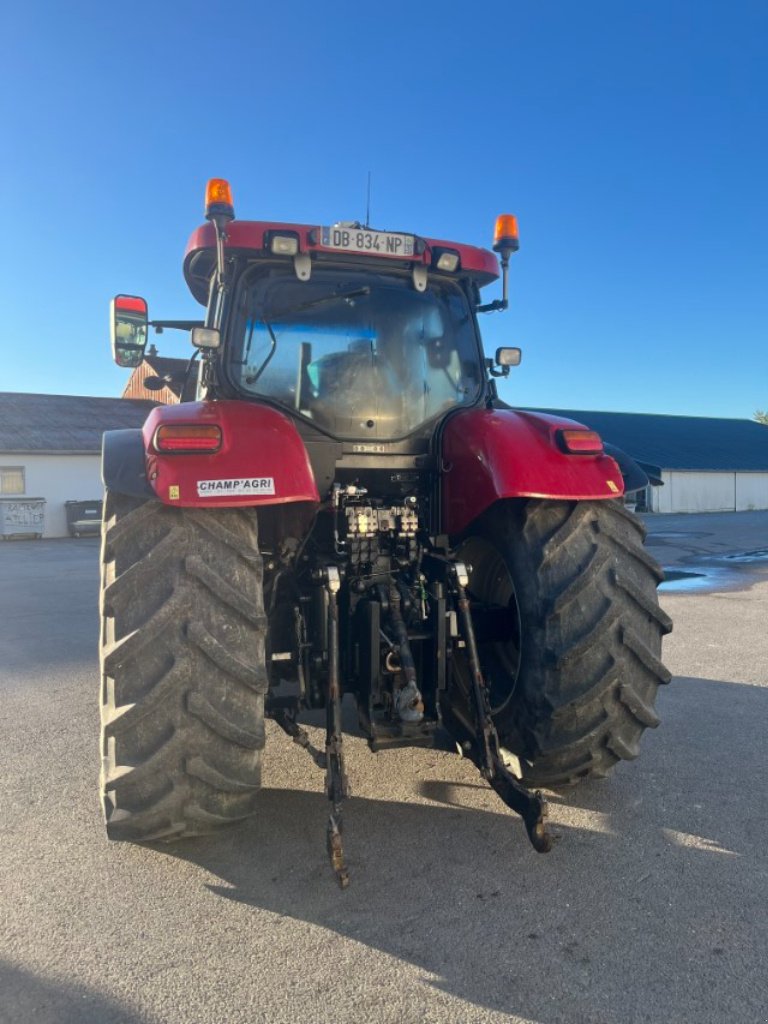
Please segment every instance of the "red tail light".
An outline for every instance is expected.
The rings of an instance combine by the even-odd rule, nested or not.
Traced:
[[[603,454],[603,444],[599,435],[594,431],[582,429],[564,429],[557,432],[562,448],[567,452],[575,454]]]
[[[220,426],[213,424],[166,424],[158,427],[154,435],[153,446],[157,452],[174,453],[212,452],[218,451],[221,446],[222,436]]]

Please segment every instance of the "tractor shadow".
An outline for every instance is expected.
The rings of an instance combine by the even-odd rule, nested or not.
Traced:
[[[130,1010],[79,984],[70,984],[44,979],[0,959],[0,1021],[23,1023],[33,1021],[37,1024],[85,1024],[92,1021],[101,1024],[143,1024],[144,1018]]]
[[[761,908],[768,897],[768,867],[763,840],[768,801],[761,771],[768,711],[768,689],[681,677],[660,698],[663,728],[645,737],[643,756],[635,766],[620,766],[610,779],[550,796],[552,826],[559,838],[551,854],[537,855],[528,844],[521,822],[491,796],[470,765],[451,773],[453,781],[412,778],[413,802],[354,797],[345,804],[345,843],[353,883],[344,893],[336,887],[323,850],[327,803],[322,793],[273,788],[263,791],[258,819],[229,836],[163,848],[162,854],[196,863],[221,881],[207,887],[222,898],[322,929],[314,943],[320,951],[315,962],[304,965],[322,992],[349,983],[350,960],[333,953],[339,935],[424,971],[421,982],[479,1006],[547,1024],[687,1020],[759,1020],[766,993],[747,980],[761,977],[768,930]],[[720,746],[723,735],[740,737],[741,746],[725,764]],[[394,757],[386,771],[403,773]]]

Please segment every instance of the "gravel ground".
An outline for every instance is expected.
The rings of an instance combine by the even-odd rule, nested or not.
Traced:
[[[765,1022],[768,1018],[765,949],[768,944],[765,756],[768,719],[768,583],[744,574],[738,588],[702,594],[663,594],[662,602],[677,624],[664,654],[676,678],[659,696],[662,727],[646,736],[642,756],[603,781],[552,798],[551,816],[560,837],[552,854],[533,853],[519,823],[479,779],[471,765],[447,753],[411,750],[372,755],[358,735],[348,741],[348,765],[355,794],[346,809],[347,849],[354,882],[344,894],[337,889],[325,860],[323,777],[304,752],[270,727],[260,817],[228,836],[155,848],[106,843],[97,802],[96,543],[66,540],[0,544],[0,795],[0,1022],[195,1024],[311,1022],[519,1022],[592,1024]],[[652,531],[676,560],[764,547],[768,514],[743,513],[759,519],[714,526],[710,517],[653,517]],[[660,536],[681,531],[671,520],[682,519],[692,540]]]

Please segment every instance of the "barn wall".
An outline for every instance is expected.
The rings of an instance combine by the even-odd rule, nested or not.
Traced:
[[[649,501],[649,507],[650,511],[660,513],[670,513],[672,510],[670,496],[670,473],[662,470],[661,477],[664,485],[660,487],[648,487]]]
[[[736,473],[736,510],[741,511],[764,509],[768,509],[768,473],[749,472],[751,473]]]
[[[731,472],[682,472],[676,471],[670,474],[670,497],[673,512],[697,512],[732,511],[735,507],[735,474]]]
[[[127,382],[121,397],[127,399],[142,399],[164,404],[179,404],[179,398],[169,387],[165,387],[158,391],[150,391],[144,387],[144,380],[149,376],[155,376],[156,372],[152,366],[145,361],[133,370],[131,376]]]
[[[651,489],[652,511],[662,513],[739,511],[768,509],[768,472],[698,472],[662,471],[664,487]]]

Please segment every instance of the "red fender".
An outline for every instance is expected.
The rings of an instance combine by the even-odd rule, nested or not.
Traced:
[[[189,507],[226,507],[274,505],[302,501],[319,502],[319,496],[306,449],[294,425],[288,417],[270,407],[241,401],[206,401],[159,407],[152,410],[144,425],[142,433],[147,457],[147,479],[160,500],[165,504]],[[153,444],[157,428],[164,424],[216,424],[221,428],[222,440],[220,450],[210,453],[158,453]]]
[[[561,429],[586,428],[573,420],[540,413],[522,412],[504,409],[471,409],[454,414],[446,423],[442,439],[442,497],[443,531],[452,535],[460,533],[478,516],[499,499],[521,497],[561,500],[598,500],[615,498],[623,494],[623,479],[615,460],[605,455],[569,454],[559,447],[555,434]]]

